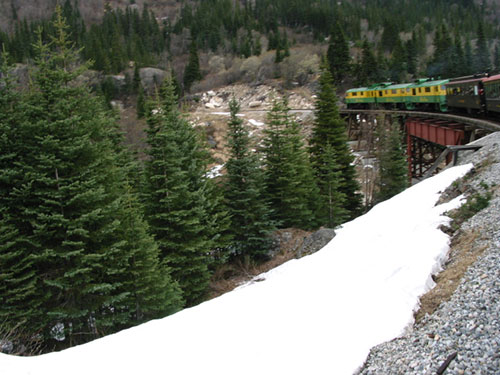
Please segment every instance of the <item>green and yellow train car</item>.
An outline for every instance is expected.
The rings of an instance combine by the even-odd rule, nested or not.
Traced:
[[[422,79],[409,86],[410,92],[407,107],[409,109],[431,109],[438,110],[442,112],[447,112],[446,89],[445,84],[449,82],[449,80],[434,80]]]
[[[385,83],[379,83],[372,85],[368,87],[355,88],[347,90],[346,92],[344,101],[349,109],[368,109],[377,107],[377,99],[378,90],[382,89],[392,84],[386,81]]]
[[[408,98],[410,94],[409,87],[413,84],[405,83],[403,84],[392,84],[385,87],[379,87],[377,90],[377,94],[376,101],[381,107],[388,108],[393,109],[391,108],[405,109],[407,108]]]

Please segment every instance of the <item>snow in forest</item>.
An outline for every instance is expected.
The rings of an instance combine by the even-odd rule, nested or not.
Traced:
[[[371,347],[400,335],[412,321],[413,311],[418,307],[418,297],[433,286],[431,274],[438,271],[449,249],[449,237],[437,228],[449,220],[442,213],[460,204],[460,198],[435,207],[440,193],[457,178],[463,176],[472,166],[468,165],[449,169],[408,189],[395,197],[374,207],[370,212],[344,225],[333,240],[319,252],[298,260],[292,260],[227,294],[161,320],[153,321],[65,351],[28,358],[0,355],[0,374],[5,375],[63,375],[118,374],[123,375],[152,374],[228,374],[316,374],[351,375],[364,361]]]

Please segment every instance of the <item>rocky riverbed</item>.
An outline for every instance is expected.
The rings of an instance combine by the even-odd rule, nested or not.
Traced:
[[[452,245],[448,267],[459,261],[455,257],[478,254],[471,266],[466,269],[457,287],[448,300],[444,300],[433,313],[425,315],[401,337],[373,348],[363,367],[359,370],[358,375],[426,375],[435,374],[458,375],[500,375],[500,133],[495,133],[474,142],[484,147],[475,152],[465,152],[458,157],[459,164],[473,163],[475,168],[472,176],[462,182],[464,191],[477,194],[491,193],[490,204],[463,223],[453,236],[468,236],[469,241],[461,244],[464,249],[461,254],[456,256]],[[436,287],[443,287],[440,283],[452,283],[451,278],[443,278]]]

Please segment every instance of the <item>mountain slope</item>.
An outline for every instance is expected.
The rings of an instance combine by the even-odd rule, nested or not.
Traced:
[[[447,255],[449,238],[437,228],[450,220],[441,214],[460,204],[459,198],[441,206],[434,206],[441,191],[470,169],[471,164],[450,169],[411,188],[374,208],[367,214],[345,225],[325,248],[313,255],[286,263],[232,292],[164,319],[151,322],[65,351],[32,358],[18,358],[0,355],[0,366],[3,374],[35,374],[44,375],[104,373],[191,374],[256,374],[351,374],[361,365],[372,346],[400,335],[412,320],[419,296],[433,286],[431,274],[437,272]]]

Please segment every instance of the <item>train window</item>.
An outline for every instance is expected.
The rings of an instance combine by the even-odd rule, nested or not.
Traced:
[[[477,97],[478,93],[478,86],[474,86],[474,95],[476,95]]]
[[[393,89],[392,92],[392,94],[396,94],[397,92],[397,90]]]
[[[434,89],[435,92],[438,92],[439,90],[438,86],[435,86]]]
[[[445,85],[441,85],[441,90],[445,90]]]
[[[426,87],[425,90],[426,93],[428,93],[432,90],[431,89],[430,87]]]
[[[353,96],[357,96],[357,92],[353,92],[352,95]]]
[[[411,91],[410,87],[409,89],[408,87],[406,90],[407,93],[410,93]]]
[[[379,96],[383,96],[383,92],[381,91],[379,91]]]
[[[421,93],[422,92],[422,88],[418,88],[418,92]]]
[[[388,94],[388,90],[385,90],[385,94],[387,95]]]

